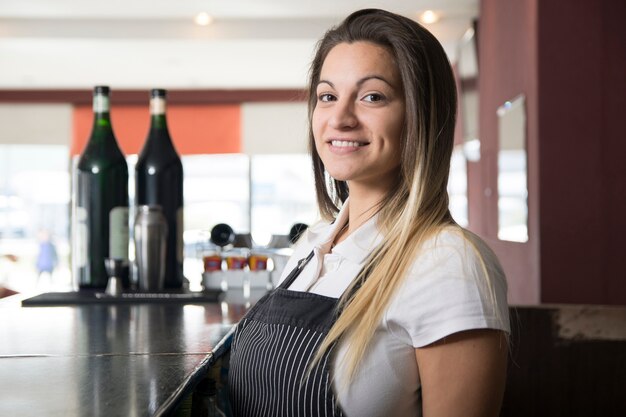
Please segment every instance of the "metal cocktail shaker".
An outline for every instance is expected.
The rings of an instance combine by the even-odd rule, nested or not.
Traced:
[[[147,292],[160,291],[164,289],[166,249],[167,239],[167,224],[161,207],[156,205],[141,205],[137,207],[137,213],[134,225],[134,235],[136,259],[138,275],[138,287],[140,291]]]

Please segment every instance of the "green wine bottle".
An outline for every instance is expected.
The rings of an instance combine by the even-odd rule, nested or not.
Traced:
[[[77,275],[76,280],[80,289],[104,289],[108,281],[104,259],[109,258],[128,260],[129,231],[128,226],[128,167],[124,156],[119,148],[113,132],[110,118],[109,87],[103,86],[95,86],[93,100],[94,122],[91,135],[77,165],[75,204],[73,216],[74,238],[73,244],[74,270]],[[127,285],[127,277],[122,277],[122,281]]]
[[[152,89],[150,101],[151,125],[147,138],[136,165],[136,205],[158,205],[162,208],[168,227],[166,250],[165,288],[177,289],[182,287],[184,279],[183,274],[183,169],[181,160],[175,148],[168,129],[166,117],[166,89]]]

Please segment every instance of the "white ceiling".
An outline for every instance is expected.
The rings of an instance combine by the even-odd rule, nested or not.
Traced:
[[[479,0],[400,0],[378,1],[352,0],[50,0],[1,0],[0,5],[0,89],[65,88],[89,88],[96,84],[108,84],[115,88],[130,89],[160,86],[167,88],[302,88],[315,43],[324,32],[352,11],[366,7],[379,7],[414,18],[423,10],[431,9],[441,13],[441,20],[428,27],[442,42],[453,62],[461,38],[478,14]],[[214,23],[206,27],[197,26],[192,22],[195,14],[204,10],[214,17]]]

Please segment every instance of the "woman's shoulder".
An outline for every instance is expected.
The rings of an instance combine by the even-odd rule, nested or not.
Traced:
[[[465,277],[479,275],[503,275],[501,266],[495,254],[482,238],[468,230],[458,226],[450,226],[441,229],[425,241],[414,257],[411,269],[411,275],[431,269],[435,272],[439,270],[442,274],[447,274],[451,271],[456,271],[460,276]]]
[[[463,292],[463,297],[491,298],[494,292],[506,303],[507,285],[506,278],[499,260],[483,239],[468,230],[455,226],[442,229],[426,240],[413,259],[400,293],[409,296],[416,293],[435,293],[451,295],[455,292]]]
[[[387,323],[394,323],[404,330],[395,333],[409,335],[414,347],[424,346],[447,335],[464,330],[480,328],[493,328],[508,331],[507,286],[505,277],[497,258],[488,246],[479,236],[459,227],[448,227],[439,231],[426,240],[414,258],[404,281],[390,304],[386,317]]]
[[[452,225],[443,227],[435,232],[428,238],[424,242],[423,249],[430,250],[439,250],[446,251],[464,249],[469,245],[480,245],[480,249],[483,250],[483,247],[487,247],[482,238],[470,231],[459,226]]]

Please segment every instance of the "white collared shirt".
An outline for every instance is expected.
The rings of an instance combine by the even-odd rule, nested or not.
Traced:
[[[376,222],[376,216],[372,217],[331,250],[331,246],[335,236],[346,224],[348,220],[348,203],[347,200],[333,224],[321,223],[311,226],[297,244],[293,254],[283,271],[280,281],[284,279],[295,266],[298,260],[307,257],[313,249],[314,256],[289,288],[295,291],[310,292],[330,297],[339,298],[363,267],[368,255],[382,241],[383,237],[378,230]]]
[[[344,343],[339,343],[334,365],[337,397],[346,415],[362,417],[421,416],[420,380],[415,357],[415,348],[424,347],[448,335],[465,330],[487,328],[498,329],[509,332],[509,325],[506,281],[500,265],[494,254],[480,238],[466,231],[451,229],[442,231],[424,243],[404,281],[389,303],[360,364],[354,379],[346,385],[342,365],[347,349]],[[364,266],[368,256],[383,239],[374,216],[331,250],[332,241],[348,220],[348,202],[346,201],[334,224],[320,223],[310,227],[297,244],[281,276],[281,283],[300,259],[306,258],[312,249],[315,254],[289,288],[294,291],[307,291],[335,298],[339,298]],[[490,279],[485,276],[485,270],[489,271]]]

